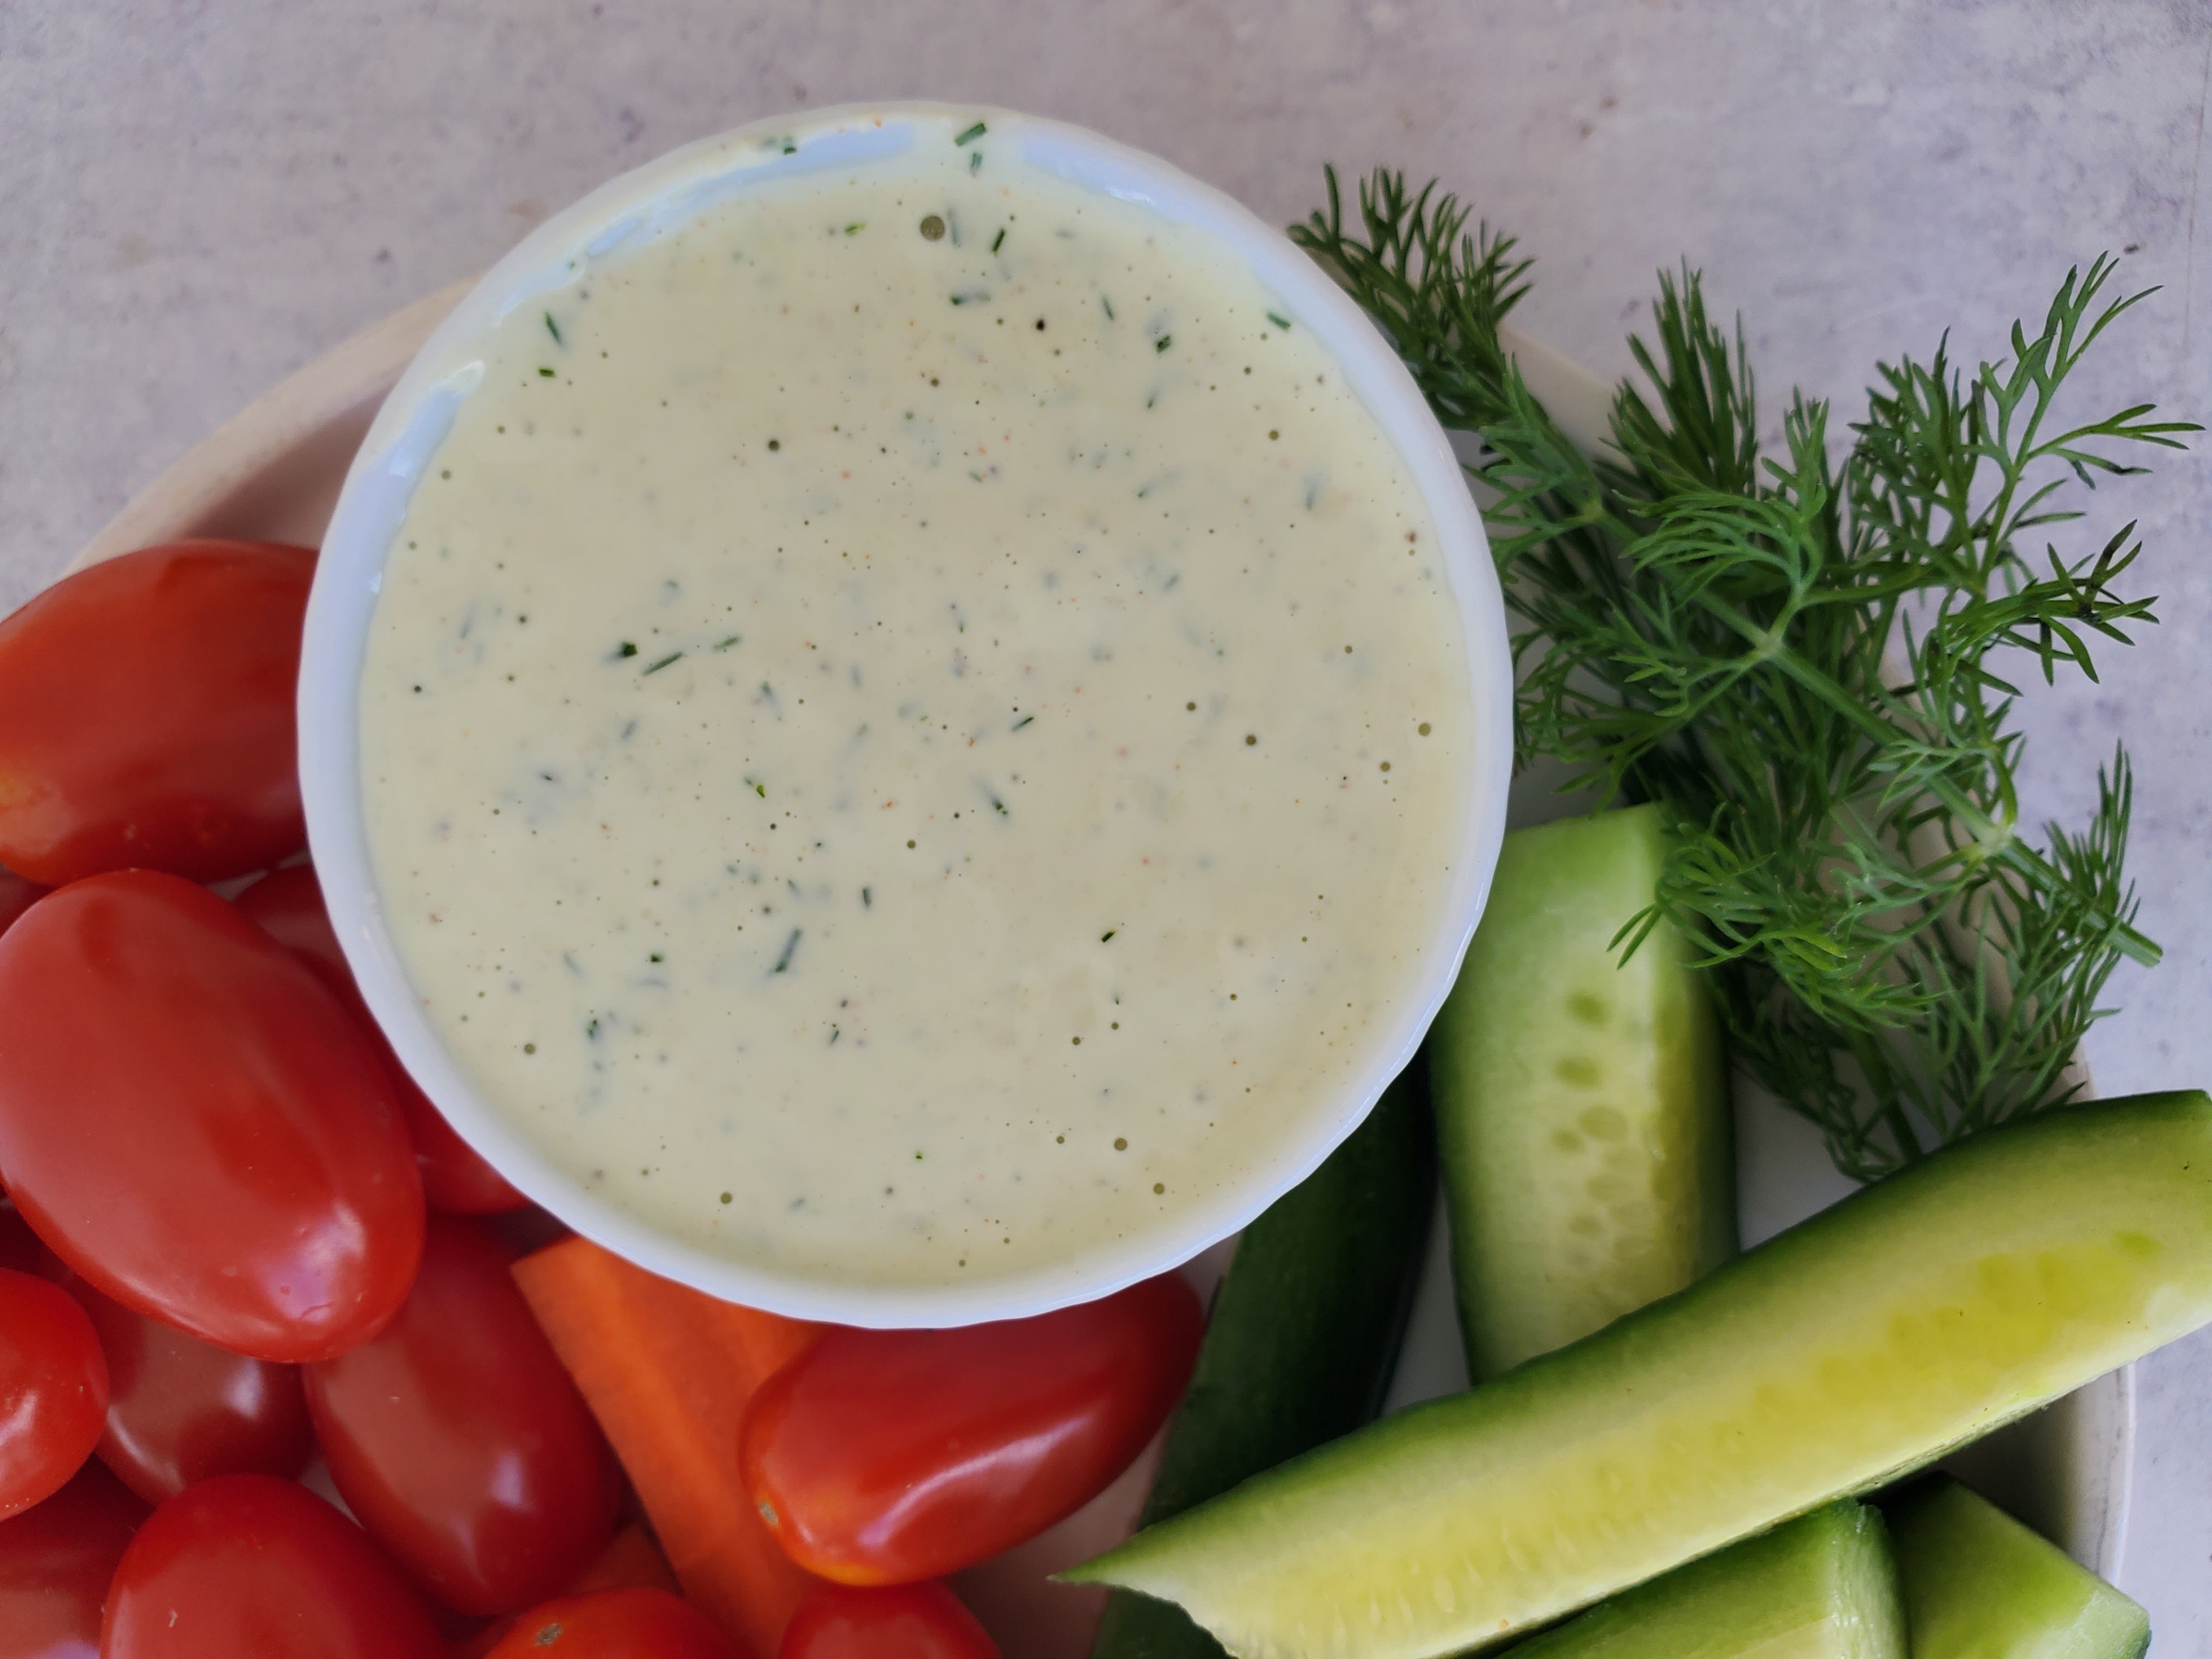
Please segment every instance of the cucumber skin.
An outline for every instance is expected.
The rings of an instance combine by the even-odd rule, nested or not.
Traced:
[[[1139,1522],[1146,1526],[1215,1496],[1243,1480],[1372,1420],[1385,1398],[1418,1284],[1437,1182],[1423,1057],[1417,1055],[1361,1125],[1308,1180],[1277,1201],[1244,1231],[1218,1295],[1191,1383],[1172,1421],[1163,1461]],[[1177,1606],[1127,1591],[1110,1597],[1093,1645],[1093,1659],[1220,1659],[1223,1650]]]
[[[1676,1294],[1464,1395],[1408,1409],[1285,1465],[1062,1576],[1129,1586],[1182,1603],[1243,1659],[1329,1655],[1426,1659],[1517,1635],[1819,1504],[1885,1484],[2111,1369],[2212,1321],[2212,1099],[2193,1091],[2069,1105],[1940,1152],[1806,1221]]]
[[[2140,1606],[2017,1521],[1948,1475],[1923,1480],[1887,1501],[1903,1581],[1913,1659],[2143,1659],[2151,1641],[2148,1615]]]
[[[1662,923],[1625,963],[1611,945],[1618,931],[1652,900],[1668,846],[1660,809],[1647,804],[1511,831],[1503,843],[1489,900],[1458,978],[1431,1031],[1433,1095],[1450,1218],[1453,1271],[1471,1376],[1480,1382],[1583,1336],[1636,1308],[1681,1289],[1737,1252],[1731,1101],[1717,1013],[1679,933]],[[1579,1060],[1589,1066],[1586,1079],[1565,1080],[1562,1069]],[[1572,1193],[1581,1214],[1561,1213],[1562,1193]],[[1618,1188],[1603,1200],[1587,1189],[1602,1182]],[[1569,1219],[1610,1230],[1577,1235]]]
[[[1879,1510],[1844,1499],[1632,1589],[1515,1649],[1511,1659],[1926,1659],[1907,1645],[1898,1566]],[[1832,1615],[1840,1610],[1849,1617],[1840,1628]]]

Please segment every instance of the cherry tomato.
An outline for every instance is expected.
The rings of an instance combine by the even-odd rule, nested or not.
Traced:
[[[98,1650],[102,1608],[118,1562],[148,1509],[97,1462],[88,1464],[51,1498],[0,1524],[0,1659],[94,1659]]]
[[[1194,1361],[1203,1320],[1194,1295],[1179,1277],[1167,1274],[1100,1300],[1028,1319],[939,1330],[833,1329],[768,1382],[755,1398],[742,1430],[741,1475],[749,1493],[789,1556],[812,1573],[846,1584],[889,1584],[939,1577],[997,1554],[1064,1518],[1109,1485],[1155,1433],[1181,1393]]]
[[[11,1269],[0,1269],[0,1520],[19,1513],[56,1493],[82,1467],[100,1437],[110,1388],[107,1368],[93,1323],[68,1292],[44,1279]]]
[[[110,1389],[105,1426],[97,1448],[98,1456],[140,1498],[157,1504],[196,1481],[222,1474],[258,1473],[290,1479],[303,1470],[313,1451],[313,1435],[298,1367],[237,1355],[128,1310],[62,1267],[59,1281],[88,1314],[107,1359]]]
[[[537,1606],[517,1620],[507,1635],[489,1650],[486,1659],[742,1659],[741,1649],[703,1613],[678,1596],[657,1589],[631,1588],[559,1598]]]
[[[801,1605],[786,1629],[777,1659],[1000,1659],[1000,1650],[981,1626],[944,1584],[927,1582],[900,1586],[862,1588],[832,1583],[820,1587]]]
[[[161,1505],[142,1526],[121,1559],[110,1591],[100,1649],[101,1659],[433,1659],[443,1654],[441,1640],[415,1592],[362,1532],[327,1503],[300,1485],[261,1475],[236,1474],[200,1482]]]
[[[0,870],[0,933],[3,933],[34,902],[49,890],[7,871]]]
[[[298,960],[209,891],[172,875],[132,871],[90,878],[47,896],[0,939],[0,1178],[43,1241],[96,1288],[131,1308],[233,1351],[280,1362],[329,1358],[380,1330],[404,1300],[420,1254],[423,1206],[410,1148],[376,1057],[343,1009]]]
[[[196,541],[140,550],[88,568],[49,587],[0,623],[0,862],[33,881],[55,886],[104,871],[145,866],[210,882],[270,866],[305,843],[304,818],[295,773],[295,697],[304,613],[315,556],[309,550],[258,543]]]
[[[620,1492],[611,1452],[509,1274],[510,1252],[483,1224],[434,1217],[418,1279],[401,1314],[380,1336],[337,1359],[306,1368],[307,1395],[321,1448],[338,1490],[373,1536],[447,1605],[471,1614],[514,1611],[557,1592],[589,1564],[611,1537]]]
[[[427,1203],[433,1210],[461,1214],[489,1213],[515,1209],[528,1202],[455,1132],[403,1068],[358,991],[325,907],[313,868],[300,865],[273,872],[235,896],[234,905],[282,944],[295,951],[354,1013],[378,1050],[401,1107],[414,1146]]]

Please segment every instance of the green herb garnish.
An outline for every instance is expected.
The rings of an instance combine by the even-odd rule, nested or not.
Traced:
[[[1286,331],[1292,326],[1289,319],[1272,311],[1264,313],[1267,320]]]
[[[1838,462],[1829,458],[1827,404],[1795,395],[1784,417],[1782,455],[1764,455],[1746,347],[1709,321],[1696,272],[1661,279],[1655,349],[1631,342],[1654,396],[1625,383],[1614,395],[1607,457],[1582,454],[1531,394],[1498,335],[1531,267],[1455,201],[1383,171],[1363,183],[1349,227],[1333,170],[1327,208],[1292,230],[1384,330],[1446,427],[1480,434],[1486,449],[1468,471],[1492,493],[1492,546],[1516,622],[1518,759],[1553,757],[1606,797],[1661,802],[1678,836],[1653,907],[1621,930],[1632,950],[1663,916],[1696,942],[1715,986],[1738,1066],[1820,1128],[1839,1169],[1870,1179],[1984,1127],[2063,1101],[2075,1090],[2063,1075],[2119,957],[2154,963],[2124,869],[2132,781],[2119,749],[2086,827],[2027,838],[2018,817],[2022,734],[2007,728],[2017,694],[2001,651],[2052,679],[2063,665],[2093,678],[2092,636],[2124,644],[2154,601],[2117,590],[2139,550],[2133,526],[2038,560],[2029,538],[2081,516],[2061,490],[2141,471],[2111,453],[2124,442],[2175,448],[2188,423],[2151,421],[2148,404],[2062,428],[2052,416],[2057,391],[2100,334],[2142,295],[2100,301],[2114,267],[2106,258],[2066,276],[2034,336],[2015,325],[2008,357],[1964,372],[1940,343],[1929,361],[1879,364],[1867,416]]]
[[[956,147],[964,146],[975,139],[984,136],[988,130],[985,121],[978,120],[957,135],[955,139]]]
[[[643,674],[649,675],[657,672],[681,659],[684,653],[682,650],[678,650],[653,662],[642,671]]]

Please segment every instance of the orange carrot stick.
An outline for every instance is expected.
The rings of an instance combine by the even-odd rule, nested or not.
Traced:
[[[571,1237],[518,1261],[512,1271],[554,1347],[577,1383],[628,1472],[684,1594],[763,1659],[777,1651],[785,1624],[816,1581],[786,1558],[764,1527],[737,1479],[737,1449],[743,1412],[758,1387],[811,1341],[820,1328],[722,1302],[660,1278],[580,1237]]]

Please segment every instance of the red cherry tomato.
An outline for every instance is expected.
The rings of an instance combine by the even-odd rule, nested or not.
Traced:
[[[1000,1659],[1000,1650],[981,1625],[943,1584],[928,1582],[899,1586],[862,1588],[830,1583],[814,1590],[787,1625],[777,1659]]]
[[[273,872],[236,895],[234,904],[279,942],[296,952],[356,1015],[378,1051],[398,1097],[414,1146],[427,1203],[434,1210],[462,1215],[496,1212],[518,1208],[529,1201],[460,1138],[404,1071],[358,991],[325,909],[313,868],[300,865]]]
[[[202,1481],[163,1504],[143,1524],[121,1559],[110,1590],[100,1651],[103,1659],[439,1659],[444,1646],[419,1598],[362,1533],[324,1500],[300,1485],[261,1475],[237,1474]]]
[[[126,1309],[64,1268],[60,1282],[88,1314],[108,1362],[110,1391],[105,1425],[97,1455],[133,1492],[150,1504],[159,1504],[198,1480],[224,1474],[256,1473],[291,1479],[303,1470],[313,1451],[313,1432],[297,1367],[234,1354]]]
[[[295,696],[305,607],[315,557],[310,550],[258,543],[196,541],[140,550],[85,568],[46,589],[0,623],[0,862],[33,881],[55,886],[104,871],[145,866],[210,882],[272,866],[305,843],[305,827],[295,772]]]
[[[812,1573],[846,1584],[889,1584],[939,1577],[999,1553],[1062,1519],[1104,1488],[1146,1443],[1173,1407],[1194,1364],[1203,1320],[1194,1295],[1179,1277],[1167,1274],[1094,1302],[1035,1317],[943,1330],[833,1329],[764,1385],[750,1408],[742,1432],[741,1475],[749,1493],[789,1556]]]
[[[108,1371],[93,1323],[66,1291],[28,1273],[0,1267],[0,1520],[21,1512],[56,1493],[82,1466],[100,1437],[108,1397]]]
[[[420,1253],[423,1206],[411,1152],[376,1058],[343,1008],[299,961],[208,890],[171,875],[132,871],[91,878],[47,896],[0,939],[0,1177],[40,1237],[97,1289],[133,1309],[233,1351],[282,1362],[331,1357],[380,1329],[404,1297]]]
[[[511,1612],[557,1592],[588,1565],[611,1536],[620,1493],[611,1452],[509,1274],[510,1253],[482,1224],[433,1218],[418,1280],[401,1314],[378,1339],[305,1371],[308,1402],[322,1449],[337,1488],[372,1535],[448,1606],[471,1614]]]
[[[0,871],[0,933],[3,933],[33,903],[49,890],[10,872]]]
[[[558,1598],[529,1610],[487,1655],[487,1659],[743,1659],[742,1650],[704,1613],[677,1595],[659,1589],[635,1588]]]
[[[102,1609],[115,1568],[133,1534],[148,1513],[147,1507],[96,1462],[88,1464],[58,1492],[32,1509],[0,1523],[0,1659],[94,1659],[98,1649]]]

